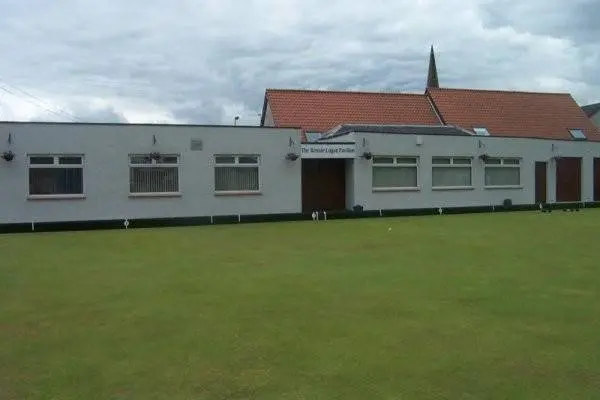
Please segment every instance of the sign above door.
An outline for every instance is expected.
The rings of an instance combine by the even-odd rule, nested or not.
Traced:
[[[335,158],[356,158],[356,148],[355,143],[301,143],[301,158],[313,159],[318,158],[328,159]]]

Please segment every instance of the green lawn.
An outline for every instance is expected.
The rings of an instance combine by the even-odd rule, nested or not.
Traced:
[[[579,213],[557,212],[546,214],[532,212],[335,221],[323,223],[303,222],[134,230],[0,235],[0,399],[396,399],[597,399],[600,387],[600,210],[585,210]]]

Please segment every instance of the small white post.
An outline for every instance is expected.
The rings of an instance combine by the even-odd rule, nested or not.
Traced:
[[[34,223],[35,222],[31,221],[31,230],[34,231],[35,230]]]
[[[238,214],[238,223],[241,222],[241,216],[242,215]]]
[[[380,208],[379,212],[380,218],[382,215],[382,211]]]
[[[211,214],[210,219],[210,223],[213,224],[213,217]]]

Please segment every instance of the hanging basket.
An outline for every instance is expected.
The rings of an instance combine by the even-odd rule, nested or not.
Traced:
[[[15,156],[13,152],[11,151],[6,151],[2,153],[2,157],[5,161],[9,162],[13,160]]]
[[[286,159],[291,160],[289,161],[294,161],[298,159],[298,154],[291,152],[286,155]]]

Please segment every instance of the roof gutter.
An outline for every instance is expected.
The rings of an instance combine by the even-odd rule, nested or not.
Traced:
[[[429,92],[430,91],[426,90],[425,95],[431,107],[439,121],[442,125],[446,125],[446,121],[443,118],[441,114],[435,104],[435,103],[431,97]]]
[[[267,106],[268,100],[267,91],[265,91],[265,92],[262,111],[261,116],[260,126],[264,126],[265,119]]]

